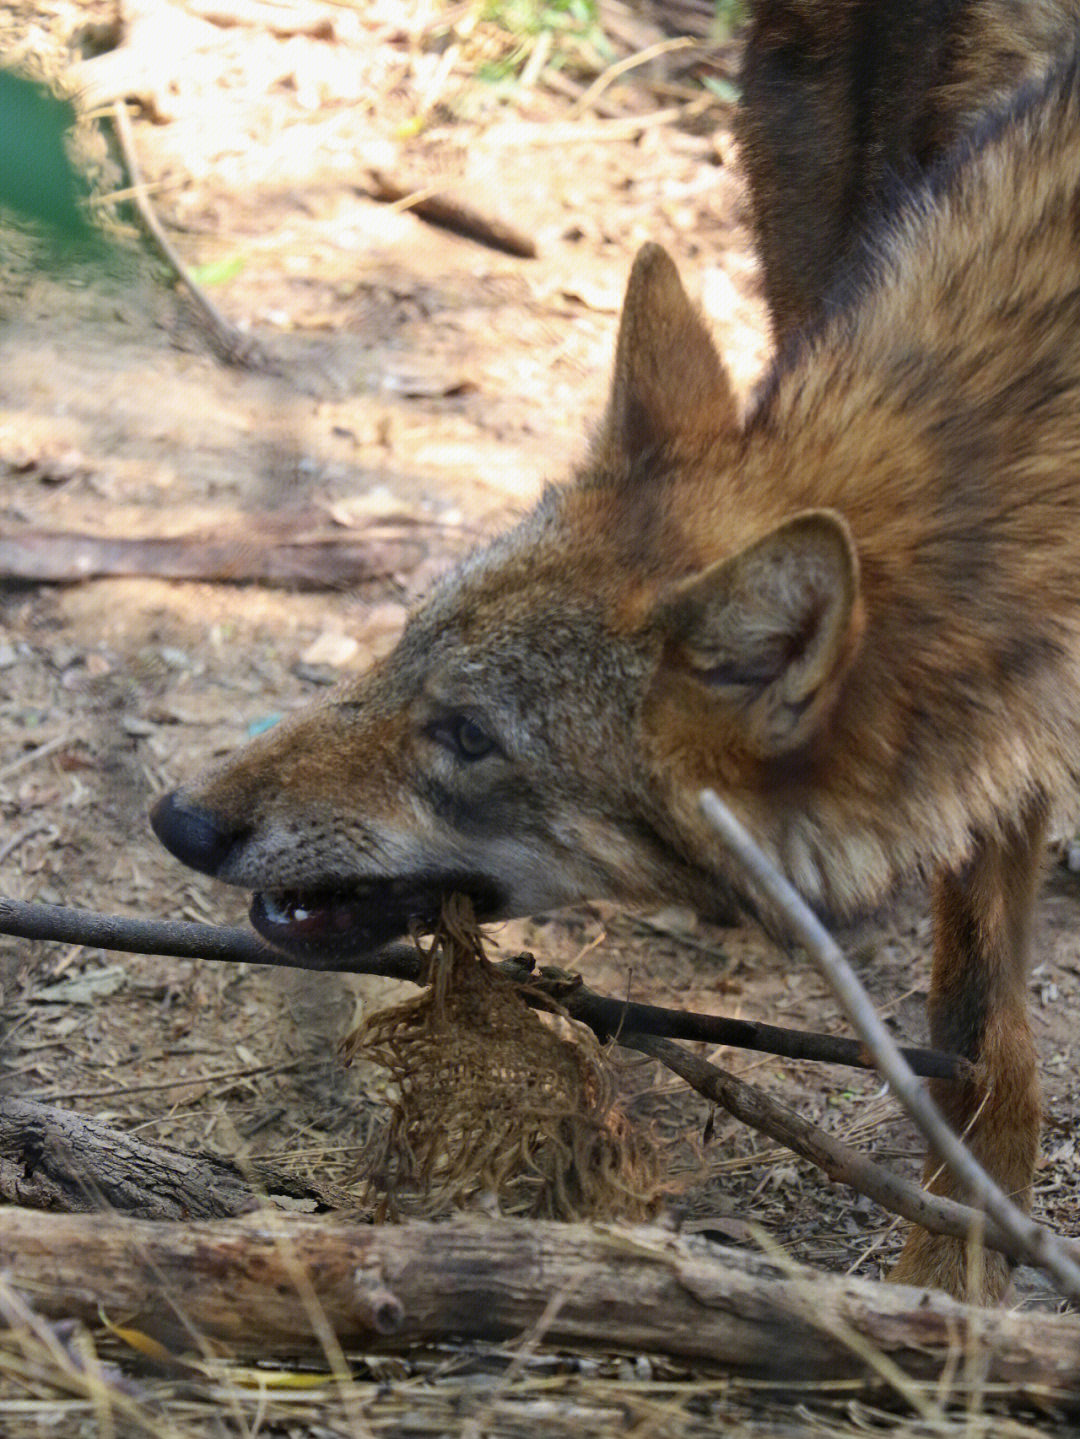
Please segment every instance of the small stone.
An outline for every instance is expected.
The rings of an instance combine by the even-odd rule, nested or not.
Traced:
[[[336,631],[325,631],[302,652],[300,660],[303,664],[311,666],[329,665],[335,667],[343,666],[356,655],[359,649],[358,641],[351,636]]]
[[[697,917],[694,911],[686,907],[677,905],[668,905],[657,911],[644,917],[647,924],[652,928],[674,935],[696,934],[698,927]]]
[[[331,667],[323,666],[307,665],[298,660],[291,668],[291,673],[302,682],[309,684],[329,687],[337,684],[341,678],[338,672]]]
[[[96,1003],[99,999],[109,997],[122,989],[127,979],[126,970],[121,966],[109,966],[65,979],[37,990],[32,997],[36,1002],[88,1005]]]
[[[54,647],[50,654],[50,660],[56,670],[63,671],[82,661],[83,656],[80,650],[75,646],[67,644],[62,644]]]

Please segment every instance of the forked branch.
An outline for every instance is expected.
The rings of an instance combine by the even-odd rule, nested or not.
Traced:
[[[619,1037],[620,1044],[656,1058],[705,1098],[717,1104],[748,1127],[771,1138],[823,1170],[830,1179],[872,1199],[884,1209],[934,1233],[965,1239],[979,1226],[983,1243],[1019,1262],[1027,1261],[1028,1253],[995,1220],[958,1201],[934,1195],[873,1160],[747,1082],[662,1037],[629,1032]],[[1062,1239],[1063,1249],[1080,1263],[1080,1243]]]

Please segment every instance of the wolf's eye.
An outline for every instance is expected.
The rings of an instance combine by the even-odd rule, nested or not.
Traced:
[[[433,723],[428,730],[431,737],[453,753],[457,758],[467,761],[480,760],[495,750],[495,742],[477,723],[466,716],[460,715]]]

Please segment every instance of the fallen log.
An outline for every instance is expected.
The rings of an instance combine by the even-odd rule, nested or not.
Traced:
[[[263,525],[254,517],[246,534],[199,532],[172,537],[115,537],[27,528],[13,529],[0,536],[0,584],[77,583],[100,577],[150,576],[170,579],[270,585],[312,589],[336,589],[414,569],[426,555],[426,547],[418,541],[336,532],[286,536],[278,526]]]
[[[32,1208],[71,1213],[106,1211],[151,1220],[207,1219],[233,1217],[274,1203],[309,1213],[325,1212],[333,1206],[329,1197],[302,1181],[253,1163],[244,1169],[229,1160],[201,1152],[188,1152],[142,1140],[89,1117],[53,1106],[0,1095],[0,1200]]]
[[[315,1353],[328,1324],[345,1350],[395,1352],[446,1341],[509,1341],[534,1328],[549,1346],[610,1352],[659,1353],[728,1373],[762,1377],[795,1388],[823,1378],[927,1380],[950,1374],[951,1394],[963,1394],[965,1385],[1005,1385],[1012,1400],[1080,1410],[1080,1321],[1075,1317],[977,1309],[927,1291],[817,1273],[647,1226],[613,1227],[460,1217],[448,1222],[366,1226],[267,1213],[230,1221],[156,1225],[102,1215],[63,1217],[10,1208],[0,1214],[0,1271],[47,1318],[78,1317],[93,1325],[103,1311],[166,1341],[190,1344],[192,1331],[222,1342],[239,1358],[300,1356]]]

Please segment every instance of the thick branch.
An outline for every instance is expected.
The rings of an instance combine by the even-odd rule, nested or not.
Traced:
[[[13,528],[0,535],[0,582],[27,584],[49,583],[74,584],[101,577],[140,576],[321,590],[342,588],[416,568],[426,550],[419,541],[391,538],[384,535],[334,532],[285,534],[279,524],[253,514],[245,531],[220,531],[212,536],[202,532],[171,536],[103,536],[67,531]]]
[[[648,1227],[603,1227],[465,1217],[442,1223],[364,1226],[270,1214],[214,1223],[146,1224],[104,1216],[59,1217],[10,1208],[0,1224],[0,1272],[48,1318],[78,1316],[94,1324],[102,1310],[146,1331],[190,1347],[192,1330],[227,1342],[237,1357],[269,1358],[315,1352],[320,1322],[328,1324],[346,1349],[398,1351],[448,1340],[510,1340],[542,1322],[545,1343],[567,1348],[664,1353],[726,1371],[791,1382],[796,1389],[816,1379],[873,1378],[873,1359],[884,1354],[911,1377],[931,1378],[950,1371],[957,1383],[972,1366],[979,1380],[1039,1391],[1045,1402],[1080,1407],[1080,1323],[1074,1318],[979,1310],[926,1291],[817,1274]]]

